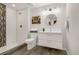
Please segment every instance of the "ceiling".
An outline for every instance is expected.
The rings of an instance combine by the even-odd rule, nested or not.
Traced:
[[[17,10],[29,7],[33,8],[38,7],[39,7],[51,4],[51,3],[4,3],[5,5],[14,9]],[[16,6],[13,7],[12,5],[14,4]]]

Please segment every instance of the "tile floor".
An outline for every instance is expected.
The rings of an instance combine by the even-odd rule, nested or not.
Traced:
[[[28,51],[27,48],[27,47],[28,46],[24,45],[20,47],[14,51],[12,51],[8,53],[4,54],[7,55],[67,55],[66,51],[65,51],[54,49],[43,47],[38,46]]]

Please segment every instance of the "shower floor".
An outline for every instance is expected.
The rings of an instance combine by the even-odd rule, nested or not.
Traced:
[[[20,47],[14,51],[11,51],[10,53],[10,51],[5,54],[6,55],[67,55],[66,51],[58,50],[59,49],[54,49],[43,47],[38,46],[28,51],[27,48],[27,47],[28,46],[24,45]]]

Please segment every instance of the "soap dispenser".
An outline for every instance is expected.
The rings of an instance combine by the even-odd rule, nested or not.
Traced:
[[[45,28],[43,28],[43,33],[45,30]]]

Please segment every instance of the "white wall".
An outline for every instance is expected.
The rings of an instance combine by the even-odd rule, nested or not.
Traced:
[[[6,7],[6,43],[8,48],[12,47],[16,45],[16,11],[8,7]]]
[[[27,9],[18,10],[17,13],[17,43],[20,44],[24,43],[27,38],[28,30],[28,9],[26,8]],[[20,28],[20,25],[22,25],[22,28]],[[22,14],[19,14],[20,13]]]
[[[77,4],[67,4],[67,17],[69,21],[69,28],[70,26],[69,31],[68,33],[67,31],[67,49],[70,54],[79,54],[79,3],[75,3]]]
[[[55,25],[55,29],[56,27],[59,28],[63,28],[64,26],[64,21],[66,18],[66,13],[65,15],[66,9],[66,4],[50,4],[52,5],[47,5],[42,7],[36,8],[32,8],[31,11],[31,19],[30,20],[31,24],[30,22],[31,26],[30,24],[31,28],[35,28],[40,29],[41,28],[42,30],[42,27],[47,27],[48,25],[46,23],[46,18],[47,14],[46,16],[45,11],[49,9],[50,8],[54,9],[52,8],[56,7],[60,10],[59,11],[58,13],[52,12],[51,13],[56,15],[57,17],[57,24]],[[41,24],[32,24],[32,16],[41,16]]]

